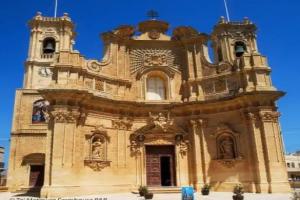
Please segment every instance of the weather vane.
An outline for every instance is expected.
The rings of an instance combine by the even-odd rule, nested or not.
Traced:
[[[158,12],[154,10],[150,10],[147,12],[147,16],[153,20],[155,20],[158,16],[159,18]]]

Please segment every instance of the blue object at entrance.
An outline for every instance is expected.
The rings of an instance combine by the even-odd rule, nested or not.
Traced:
[[[193,187],[182,187],[181,194],[182,192],[182,200],[195,200],[194,197],[194,191]]]

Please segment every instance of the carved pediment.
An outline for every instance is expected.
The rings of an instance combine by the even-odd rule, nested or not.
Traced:
[[[106,128],[102,125],[97,125],[99,126],[95,126],[92,130],[88,131],[87,132],[85,135],[87,140],[88,139],[89,139],[96,135],[100,135],[104,137],[109,143],[110,139],[110,138],[108,134],[107,135],[107,131]]]
[[[214,129],[212,133],[210,135],[214,137],[216,137],[220,134],[225,133],[230,133],[234,135],[238,135],[238,133],[232,129],[232,128],[229,124],[225,123],[219,123]]]

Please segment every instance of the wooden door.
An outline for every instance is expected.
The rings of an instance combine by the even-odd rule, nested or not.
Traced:
[[[160,159],[158,154],[148,154],[146,159],[147,159],[146,163],[147,177],[147,185],[152,186],[160,186],[161,184],[161,178],[160,173],[161,175],[160,168]]]
[[[164,172],[161,170],[163,169],[162,164],[162,157],[167,157],[169,158],[169,162],[168,171],[170,172],[169,181],[170,182],[169,186],[175,185],[175,172],[174,167],[175,169],[174,160],[174,146],[146,146],[146,171],[147,185],[150,186],[165,186],[163,178],[164,180],[165,176],[160,173]]]
[[[44,178],[44,166],[42,165],[32,165],[31,164],[30,169],[29,186],[32,187],[39,187],[43,186]]]

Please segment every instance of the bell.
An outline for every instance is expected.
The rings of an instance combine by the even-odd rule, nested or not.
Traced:
[[[245,51],[243,46],[241,45],[237,45],[235,49],[235,53],[237,57],[241,57],[244,53]]]
[[[48,42],[45,46],[43,50],[43,51],[45,54],[50,53],[54,53],[55,52],[55,48],[53,43],[52,42]]]

